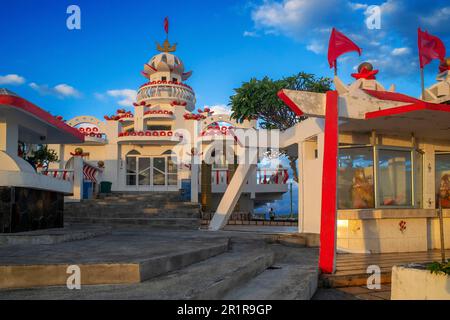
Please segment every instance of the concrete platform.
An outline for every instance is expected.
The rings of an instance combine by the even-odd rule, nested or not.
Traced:
[[[314,248],[304,248],[288,246],[277,243],[277,235],[246,232],[226,231],[213,232],[196,230],[190,231],[153,229],[141,226],[128,229],[113,229],[112,235],[82,241],[44,246],[38,255],[42,260],[55,263],[62,261],[78,262],[82,263],[81,290],[69,290],[64,283],[51,286],[39,286],[31,288],[8,288],[0,289],[0,299],[84,299],[150,299],[154,300],[175,299],[201,300],[206,299],[308,299],[315,292],[317,285],[317,264],[318,250]],[[17,256],[17,266],[30,261],[28,246],[10,246],[10,251],[0,251],[0,257],[8,252],[9,260]],[[144,266],[149,272],[154,272],[147,280],[137,279],[137,269],[132,269],[134,265]],[[96,284],[103,272],[123,281],[109,284]],[[84,264],[97,264],[98,270],[92,270],[91,285],[87,284],[83,275],[91,271],[83,268]],[[174,254],[174,259],[159,259],[168,263],[154,263],[149,254],[159,257],[168,257],[170,252]],[[193,263],[193,250],[201,251]],[[135,282],[124,282],[124,274]],[[111,265],[119,265],[123,268],[106,269]],[[150,261],[147,267],[141,260]],[[47,274],[43,277],[48,279],[51,275]],[[91,250],[93,254],[83,254]],[[0,258],[0,263],[6,259]],[[182,257],[187,252],[188,256]]]
[[[67,242],[48,245],[9,245],[0,247],[0,288],[18,288],[44,286],[65,285],[68,276],[66,272],[69,265],[78,265],[81,270],[81,281],[83,285],[100,284],[137,283],[168,272],[181,268],[227,251],[229,246],[229,239],[225,237],[209,237],[207,242],[197,239],[190,234],[184,234],[178,231],[176,237],[165,236],[157,232],[117,231],[110,235],[81,241]]]
[[[111,234],[111,228],[107,227],[83,225],[69,225],[62,228],[58,228],[23,232],[6,234],[0,234],[0,246],[3,245],[36,244],[34,245],[43,244],[52,244],[87,239],[105,235]]]

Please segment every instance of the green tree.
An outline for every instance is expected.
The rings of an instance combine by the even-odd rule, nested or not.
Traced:
[[[273,80],[266,76],[261,81],[254,78],[247,82],[244,82],[240,88],[235,89],[235,94],[231,96],[229,104],[231,107],[233,118],[240,122],[244,121],[245,119],[258,118],[259,126],[264,129],[278,129],[283,131],[293,126],[299,122],[305,119],[305,117],[299,117],[287,106],[278,98],[277,94],[281,89],[285,89],[316,92],[323,93],[331,89],[332,81],[330,78],[322,77],[318,78],[312,74],[301,72],[295,75],[278,80]],[[289,161],[294,174],[294,180],[298,182],[298,178],[297,169],[295,163],[298,157],[288,156]]]
[[[47,145],[40,145],[35,149],[37,150],[32,151],[31,156],[28,157],[28,161],[29,161],[35,164],[35,166],[41,166],[45,169],[47,169],[49,164],[49,163],[58,161],[58,157],[56,152],[52,149],[49,149]]]

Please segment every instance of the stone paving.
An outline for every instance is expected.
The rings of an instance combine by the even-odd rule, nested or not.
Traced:
[[[138,261],[157,255],[173,254],[231,240],[231,246],[227,251],[179,268],[136,284],[83,285],[81,290],[68,290],[65,285],[24,289],[0,289],[0,299],[222,299],[234,290],[239,290],[240,294],[234,298],[246,297],[250,299],[257,298],[252,292],[257,292],[270,299],[309,299],[317,286],[317,262],[318,252],[316,248],[287,247],[276,242],[273,234],[228,231],[212,232],[196,230],[189,231],[153,229],[144,227],[113,228],[112,234],[89,239],[48,245],[12,245],[0,246],[0,265],[11,264],[20,265],[45,263],[82,263]],[[260,288],[258,281],[251,281],[260,277],[267,282]],[[268,285],[267,281],[273,281],[275,285]]]
[[[379,290],[371,290],[364,286],[347,287],[337,288],[319,288],[313,298],[315,300],[390,300],[391,292],[391,288],[390,284],[383,284]]]

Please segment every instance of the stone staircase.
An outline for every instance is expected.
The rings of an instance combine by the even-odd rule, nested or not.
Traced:
[[[178,255],[168,254],[145,262],[150,264],[143,269],[156,273],[136,283],[89,285],[83,286],[81,290],[69,290],[63,285],[49,287],[17,290],[0,290],[0,299],[113,299],[190,300],[307,300],[311,299],[317,289],[318,275],[317,260],[318,250],[314,248],[291,247],[277,243],[264,236],[254,236],[245,234],[235,234],[226,240],[211,234],[199,231],[195,241],[209,244],[216,248],[212,251],[206,247],[202,249],[194,243],[190,245],[198,249],[191,251],[182,250]],[[141,238],[150,236],[160,240],[164,235],[175,241],[182,240],[186,231],[177,231],[155,230],[145,236],[145,231],[133,231],[132,235]],[[181,245],[190,243],[192,239],[185,238]],[[142,253],[142,249],[132,246],[133,250]],[[198,250],[209,251],[200,255]],[[120,243],[123,239],[117,238],[116,242]],[[105,251],[101,246],[96,250]],[[120,230],[112,231],[117,234]],[[108,242],[105,237],[103,243]],[[151,238],[146,242],[153,242]],[[140,247],[147,247],[145,243]],[[74,247],[79,248],[79,243]],[[119,255],[121,261],[123,256]]]
[[[140,193],[113,193],[97,199],[84,200],[79,203],[65,203],[64,216],[65,222],[72,223],[115,225],[140,225],[158,228],[189,229],[199,229],[201,221],[199,205],[181,201],[179,192],[142,192]]]

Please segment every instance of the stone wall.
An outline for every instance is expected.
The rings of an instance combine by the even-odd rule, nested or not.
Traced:
[[[64,198],[63,194],[55,192],[27,188],[15,187],[0,187],[0,233],[10,233],[42,229],[63,227],[63,218]]]

